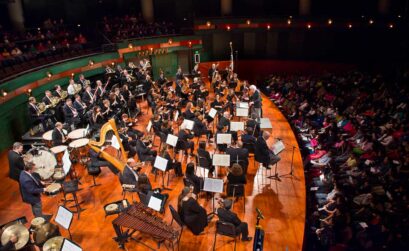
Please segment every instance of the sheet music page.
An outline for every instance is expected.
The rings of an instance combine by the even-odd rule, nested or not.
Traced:
[[[200,177],[208,177],[209,169],[197,166],[196,169],[196,175]]]
[[[237,122],[231,121],[230,124],[230,130],[233,131],[244,131],[244,122]]]
[[[217,193],[222,193],[223,191],[223,179],[222,179],[204,178],[204,186],[203,190],[205,191]]]
[[[249,109],[248,108],[244,108],[236,107],[236,116],[241,117],[248,117],[249,112],[248,111]]]
[[[231,134],[227,133],[219,133],[217,134],[217,138],[216,140],[217,144],[231,144],[232,136]]]
[[[152,121],[150,119],[146,128],[146,129],[148,133],[151,129],[152,125]]]
[[[272,149],[274,154],[276,155],[278,154],[285,149],[285,147],[284,143],[280,140],[278,141],[273,145]]]
[[[59,206],[57,214],[55,220],[55,222],[62,226],[64,229],[68,230],[72,221],[73,215],[73,213],[64,207],[63,206]]]
[[[247,102],[238,102],[237,107],[241,108],[245,108],[249,109],[249,103]]]
[[[260,118],[260,129],[271,129],[272,127],[272,126],[271,122],[269,118]]]
[[[61,248],[61,251],[82,251],[82,248],[76,244],[67,239],[64,239],[63,244]]]
[[[217,110],[213,108],[211,108],[208,115],[212,118],[214,118],[217,113]]]
[[[63,156],[62,160],[63,164],[63,170],[65,175],[67,175],[69,172],[72,164],[70,159],[70,155],[67,149],[66,149]]]
[[[194,125],[194,121],[190,120],[184,119],[183,124],[182,122],[181,128],[185,128],[191,130],[193,130]]]
[[[154,167],[162,171],[165,171],[167,166],[168,160],[162,157],[158,156],[157,155],[154,163]]]
[[[176,147],[177,141],[178,141],[178,137],[174,135],[170,134],[167,135],[166,144],[172,145],[170,146]]]
[[[226,154],[215,154],[213,155],[212,164],[215,166],[230,166],[230,155]]]
[[[176,122],[178,118],[179,114],[179,111],[177,111],[175,112],[174,121]]]
[[[154,196],[151,196],[148,204],[148,207],[154,209],[154,210],[159,212],[161,208],[162,200],[161,200],[158,198]]]

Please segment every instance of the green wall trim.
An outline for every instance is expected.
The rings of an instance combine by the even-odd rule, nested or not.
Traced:
[[[172,36],[156,38],[148,39],[135,39],[123,40],[125,41],[117,44],[117,45],[119,49],[127,48],[129,44],[130,43],[131,43],[135,46],[141,46],[150,44],[167,43],[170,38],[175,42],[183,41],[188,40],[199,40],[202,38],[199,36],[191,35],[193,36]]]

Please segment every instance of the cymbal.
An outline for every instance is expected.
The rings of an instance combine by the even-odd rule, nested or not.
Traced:
[[[52,238],[48,240],[47,240],[43,246],[43,251],[59,251],[61,248],[64,238],[65,237],[57,236]]]
[[[10,237],[14,234],[18,239],[18,240],[14,245],[16,250],[18,250],[22,248],[28,243],[29,237],[29,232],[27,228],[24,225],[20,224],[15,224],[6,228],[1,236],[1,242],[4,247],[10,239]]]
[[[45,223],[45,219],[41,217],[37,217],[35,218],[31,221],[31,225],[34,227],[38,227],[44,224]]]

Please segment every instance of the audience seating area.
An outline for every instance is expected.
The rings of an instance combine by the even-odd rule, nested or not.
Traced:
[[[171,22],[159,21],[151,23],[146,23],[140,15],[137,16],[133,15],[126,15],[122,17],[114,17],[112,18],[104,17],[103,22],[103,30],[105,35],[113,42],[117,42],[125,39],[132,38],[152,37],[157,36],[168,35],[177,33],[175,26]]]
[[[409,250],[409,202],[408,198],[409,184],[409,168],[408,87],[406,78],[399,84],[394,81],[385,79],[379,75],[369,75],[357,72],[353,72],[342,75],[304,76],[271,76],[265,85],[264,91],[286,115],[298,137],[303,156],[306,175],[306,183],[309,194],[307,204],[307,226],[306,230],[307,250]]]
[[[23,32],[8,30],[0,26],[0,79],[17,73],[23,71],[31,69],[41,65],[76,56],[86,53],[88,42],[86,36],[81,34],[79,26],[66,25],[62,19],[58,20],[60,21],[47,19],[42,26],[34,29],[29,29]]]

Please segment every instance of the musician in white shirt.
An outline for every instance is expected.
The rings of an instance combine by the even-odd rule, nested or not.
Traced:
[[[69,84],[67,88],[67,91],[69,95],[75,95],[76,91],[75,92],[75,87],[74,85],[75,83],[73,79],[70,79]]]

